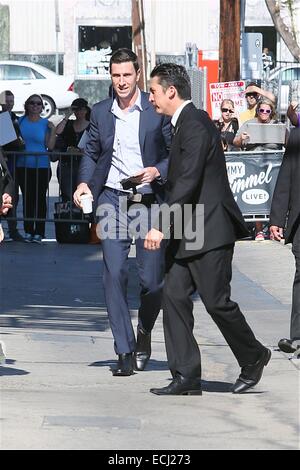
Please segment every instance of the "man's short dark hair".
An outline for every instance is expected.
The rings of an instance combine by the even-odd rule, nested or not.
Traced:
[[[140,68],[137,55],[131,50],[126,48],[120,48],[113,53],[110,60],[110,64],[109,68],[111,73],[112,64],[118,64],[128,62],[132,62],[136,72],[138,72]]]
[[[190,79],[186,70],[183,66],[172,63],[163,63],[157,65],[152,71],[150,76],[151,78],[158,77],[160,84],[165,90],[171,86],[175,87],[178,93],[178,95],[181,99],[186,100],[191,99],[191,86]]]
[[[6,90],[3,92],[6,98],[8,96],[13,96],[14,98],[14,95],[12,91],[10,90]]]

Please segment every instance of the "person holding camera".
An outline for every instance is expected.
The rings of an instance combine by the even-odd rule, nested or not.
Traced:
[[[148,99],[149,95],[138,88],[140,69],[136,54],[128,49],[122,48],[113,53],[110,62],[110,71],[113,89],[113,96],[97,104],[92,108],[88,142],[79,169],[79,184],[74,194],[74,203],[80,207],[82,194],[92,194],[99,221],[100,235],[102,243],[104,266],[104,284],[108,315],[114,339],[114,347],[119,360],[117,366],[113,371],[113,376],[130,376],[134,369],[143,371],[151,355],[151,332],[161,307],[161,302],[164,268],[164,248],[154,252],[145,251],[143,235],[135,237],[137,266],[141,288],[137,335],[137,340],[133,331],[127,297],[127,287],[129,274],[128,259],[132,238],[128,227],[136,218],[136,211],[140,208],[146,220],[142,231],[147,234],[151,212],[157,210],[164,195],[163,185],[166,181],[171,133],[170,119],[157,114]],[[98,214],[102,207],[112,208],[108,223],[117,228],[114,233],[105,233],[106,218]],[[130,186],[122,186],[121,182],[131,177]]]
[[[221,116],[218,120],[214,121],[216,126],[220,132],[223,149],[225,151],[229,151],[233,150],[233,141],[239,127],[238,121],[235,115],[234,102],[230,99],[224,99],[221,103],[220,108],[221,112]]]
[[[72,197],[77,185],[77,179],[79,166],[81,158],[81,150],[78,146],[84,133],[89,127],[90,109],[86,100],[82,98],[78,98],[73,101],[70,109],[65,116],[56,127],[56,131],[57,137],[55,149],[61,152],[63,152],[60,158],[57,169],[57,176],[60,186],[60,190],[62,198],[62,202],[72,201]],[[74,113],[75,119],[69,119]]]

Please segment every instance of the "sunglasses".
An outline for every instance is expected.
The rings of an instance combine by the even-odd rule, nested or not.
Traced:
[[[30,105],[34,105],[41,106],[44,104],[42,102],[38,101],[29,101],[28,104]]]
[[[222,113],[227,113],[228,112],[232,114],[234,113],[234,110],[226,108],[223,108],[221,109]]]
[[[265,109],[261,108],[257,111],[261,114],[270,114],[271,112],[271,110],[269,109]]]

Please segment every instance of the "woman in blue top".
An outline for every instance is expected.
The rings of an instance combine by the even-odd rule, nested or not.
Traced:
[[[18,178],[23,198],[23,206],[25,241],[40,243],[45,234],[45,221],[36,222],[27,219],[45,219],[47,210],[47,191],[49,182],[51,178],[50,160],[48,155],[28,155],[19,155],[16,162]],[[24,106],[26,114],[19,119],[19,125],[22,137],[25,143],[25,148],[26,152],[46,152],[54,149],[56,137],[54,124],[49,121],[40,117],[43,107],[43,103],[42,99],[39,95],[34,94],[27,99]]]

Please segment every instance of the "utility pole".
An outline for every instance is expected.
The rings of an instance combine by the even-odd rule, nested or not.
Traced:
[[[0,60],[6,60],[9,58],[10,48],[10,17],[9,6],[7,5],[2,5],[0,2]]]
[[[132,22],[133,44],[134,51],[138,58],[141,72],[139,82],[138,84],[141,90],[146,91],[147,87],[147,66],[146,53],[145,34],[144,13],[143,4],[143,0],[132,0]]]
[[[222,82],[240,80],[240,37],[241,15],[241,0],[220,0],[220,22],[219,45],[219,81]]]
[[[59,13],[59,9],[58,0],[55,0],[54,4],[55,14],[55,26],[56,44],[55,63],[55,71],[58,75],[59,73],[59,43],[58,39],[59,39],[60,28]]]

